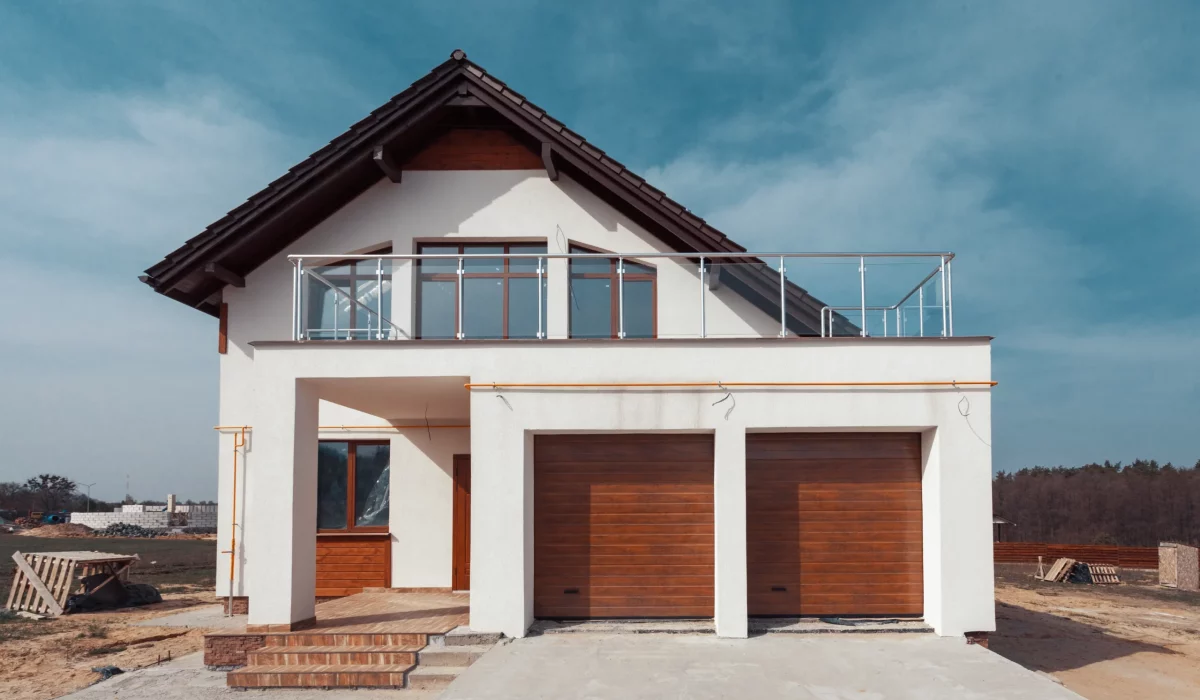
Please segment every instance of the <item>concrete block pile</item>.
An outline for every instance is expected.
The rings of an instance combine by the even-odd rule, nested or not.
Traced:
[[[71,514],[70,523],[81,524],[96,530],[103,529],[114,524],[128,524],[153,529],[164,529],[170,526],[170,514],[163,512],[130,512],[88,513],[76,512]]]

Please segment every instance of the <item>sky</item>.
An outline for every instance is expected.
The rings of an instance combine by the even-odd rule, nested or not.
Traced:
[[[895,2],[797,3],[787,0],[598,2],[174,2],[0,2],[0,263],[5,279],[0,344],[0,482],[52,471],[91,484],[97,498],[138,497],[216,498],[217,355],[215,319],[153,293],[136,279],[142,271],[461,48],[478,63],[751,250],[954,250],[956,335],[993,335],[993,423],[981,433],[993,446],[995,469],[1151,458],[1190,466],[1200,459],[1200,46],[1200,4],[1189,2]]]

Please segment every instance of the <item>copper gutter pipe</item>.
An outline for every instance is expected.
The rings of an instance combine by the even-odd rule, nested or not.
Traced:
[[[950,388],[980,386],[992,387],[998,385],[997,381],[960,381],[951,380],[943,381],[808,382],[604,382],[582,383],[467,383],[463,385],[466,390],[483,389],[560,388],[718,388],[738,387],[761,388],[773,387],[814,388],[839,387],[945,387]]]

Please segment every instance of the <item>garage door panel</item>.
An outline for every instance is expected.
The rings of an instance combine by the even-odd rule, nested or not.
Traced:
[[[815,434],[787,433],[783,434],[752,434],[753,444],[747,443],[747,459],[762,460],[796,459],[817,460],[878,458],[891,459],[921,459],[920,441],[913,442],[911,433],[869,433]]]
[[[712,617],[714,541],[712,436],[690,435],[593,435],[535,437],[534,492],[534,535],[535,539],[534,614],[538,617]]]
[[[691,462],[698,464],[711,464],[713,440],[711,435],[622,435],[548,435],[536,436],[537,462],[547,465],[562,462],[638,463]]]
[[[920,436],[915,434],[871,433],[867,434],[797,434],[749,435],[747,441],[748,575],[749,613],[755,615],[921,615],[923,603],[922,499],[920,485]]]
[[[553,516],[539,517],[535,512],[535,529],[543,526],[550,527],[577,524],[596,524],[600,525],[621,524],[695,524],[705,522],[712,524],[712,507],[687,512],[674,508],[669,512],[645,512],[635,511],[631,512],[595,513],[565,512]],[[706,521],[696,516],[709,516]]]

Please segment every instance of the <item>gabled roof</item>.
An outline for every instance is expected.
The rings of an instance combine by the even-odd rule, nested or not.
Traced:
[[[745,252],[744,248],[631,171],[470,60],[458,49],[450,58],[249,199],[148,269],[140,279],[158,292],[217,316],[219,292],[231,275],[245,276],[382,178],[384,174],[373,158],[377,147],[398,163],[421,147],[449,124],[501,124],[542,155],[549,167],[565,172],[678,252]],[[779,317],[779,276],[762,265],[729,265],[722,274],[722,282],[765,311]],[[802,335],[816,335],[822,303],[791,282],[786,285],[789,329]],[[857,328],[838,315],[838,334],[857,334]]]

